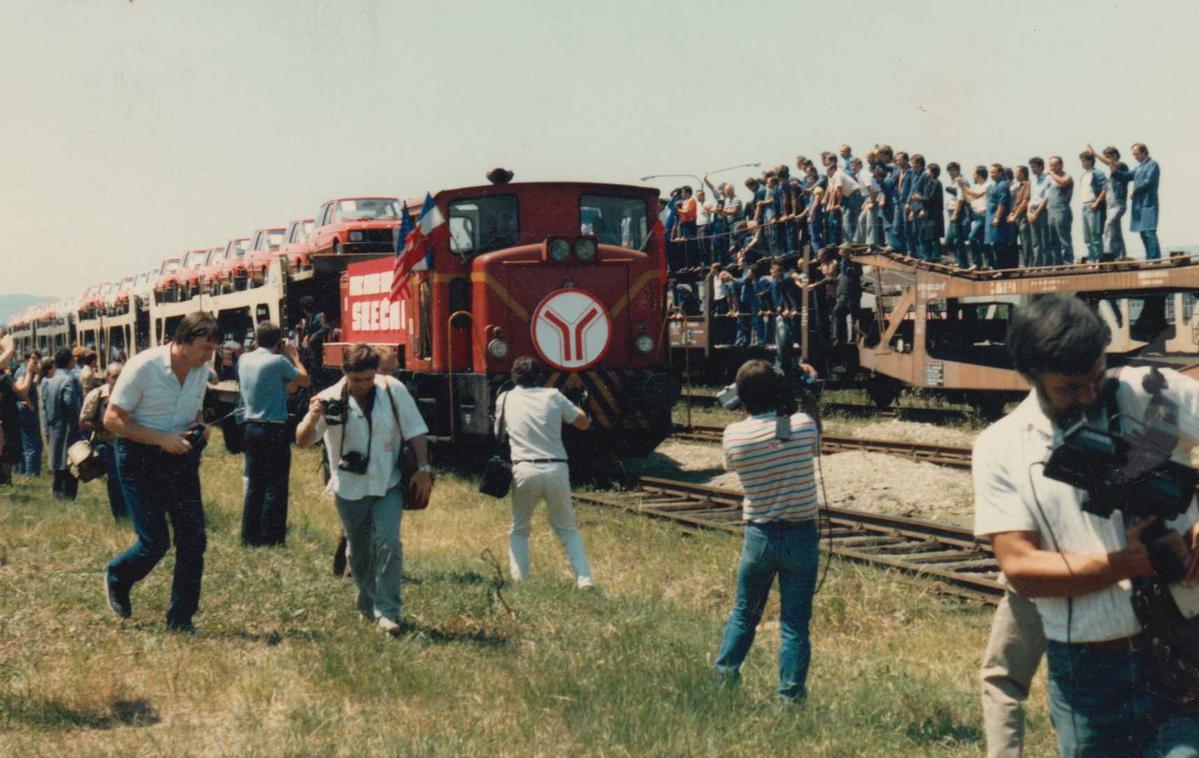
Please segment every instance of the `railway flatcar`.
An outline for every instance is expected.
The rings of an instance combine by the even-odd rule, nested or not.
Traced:
[[[549,383],[582,400],[596,424],[584,438],[630,456],[651,451],[671,430],[670,412],[679,390],[668,369],[664,327],[665,243],[656,218],[659,197],[656,189],[612,184],[548,182],[497,184],[441,191],[433,198],[449,233],[433,239],[428,256],[409,276],[407,298],[391,302],[392,257],[349,264],[341,282],[341,339],[325,346],[325,365],[339,366],[343,349],[354,341],[394,347],[401,377],[411,390],[435,439],[462,447],[481,446],[489,437],[496,395],[507,385],[513,359],[526,354],[538,356],[551,371]],[[583,441],[567,438],[575,450]]]

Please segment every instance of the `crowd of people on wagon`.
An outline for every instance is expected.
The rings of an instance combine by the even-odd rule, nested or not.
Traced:
[[[683,186],[672,191],[663,213],[672,271],[730,263],[797,254],[808,246],[813,252],[838,244],[869,244],[928,261],[949,263],[964,269],[989,269],[1073,264],[1077,259],[1092,262],[1129,257],[1123,234],[1123,216],[1130,216],[1129,230],[1140,235],[1146,260],[1162,256],[1157,238],[1160,168],[1144,143],[1135,143],[1130,150],[1136,166],[1131,170],[1114,145],[1097,152],[1089,145],[1077,155],[1076,177],[1063,156],[1031,156],[1025,164],[1010,166],[996,162],[964,168],[957,160],[939,164],[921,155],[877,144],[859,158],[847,144],[835,152],[821,152],[815,161],[802,154],[796,158],[794,171],[786,163],[744,179],[745,195],[731,182],[714,183],[706,176],[702,187]],[[1082,218],[1083,248],[1076,254],[1072,220],[1076,209]]]

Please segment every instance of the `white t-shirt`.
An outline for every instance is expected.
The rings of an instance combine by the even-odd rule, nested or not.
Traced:
[[[975,491],[975,535],[982,536],[1015,531],[1038,531],[1042,549],[1054,551],[1053,538],[1063,552],[1081,554],[1107,553],[1126,547],[1126,530],[1119,512],[1106,519],[1082,511],[1086,492],[1045,477],[1041,463],[1048,460],[1052,446],[1061,439],[1062,430],[1056,428],[1040,408],[1035,389],[1015,411],[986,429],[975,441],[972,466]],[[1047,638],[1057,641],[1090,642],[1124,638],[1142,631],[1131,605],[1131,584],[1128,580],[1073,599],[1072,620],[1066,598],[1035,598]],[[1199,383],[1171,370],[1163,370],[1167,380],[1166,396],[1179,404],[1178,415],[1182,440],[1172,459],[1189,465],[1189,449],[1199,437]],[[1142,419],[1151,396],[1140,387],[1148,368],[1126,368],[1121,375],[1121,385],[1117,395],[1120,412],[1136,420]],[[1199,518],[1194,500],[1187,512],[1170,524],[1181,533]]]
[[[402,441],[411,439],[427,433],[427,428],[414,401],[403,384],[394,378],[377,375],[375,379],[376,393],[368,426],[366,418],[357,401],[349,394],[344,424],[329,426],[321,416],[316,423],[316,432],[322,435],[331,473],[327,489],[345,500],[357,500],[366,497],[380,497],[401,483],[402,471],[398,464]],[[339,455],[352,451],[367,454],[369,439],[369,458],[366,475],[360,475],[338,470]],[[316,395],[321,400],[341,399],[346,380],[344,376],[340,381]],[[397,430],[391,404],[385,394],[389,389],[395,401],[395,409],[402,428]],[[344,434],[344,449],[341,442]]]
[[[707,226],[712,220],[712,210],[714,206],[709,200],[702,203],[697,202],[696,214],[697,212],[696,221],[698,227]]]
[[[994,183],[988,178],[984,183],[980,184],[975,183],[971,190],[975,191],[982,190],[982,195],[968,200],[972,211],[976,214],[981,215],[985,214],[987,203],[987,195],[993,184]]]
[[[1029,206],[1030,210],[1035,209],[1039,207],[1046,202],[1049,189],[1051,183],[1047,174],[1043,173],[1038,177],[1034,176],[1030,177],[1030,191]]]
[[[499,424],[501,412],[507,428],[511,447],[511,457],[513,462],[533,460],[567,460],[567,453],[562,441],[562,425],[573,423],[581,413],[557,388],[541,387],[515,387],[497,398],[496,434],[499,435]]]
[[[209,371],[208,365],[190,369],[182,385],[171,368],[170,344],[138,352],[125,365],[111,394],[110,403],[130,413],[135,423],[160,432],[181,433],[194,423],[203,403]]]
[[[850,176],[843,170],[838,169],[829,180],[829,188],[830,192],[834,187],[840,186],[842,197],[847,197],[860,190],[861,185]]]

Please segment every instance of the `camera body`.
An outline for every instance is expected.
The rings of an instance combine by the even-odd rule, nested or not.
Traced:
[[[809,374],[802,372],[788,379],[787,385],[790,392],[780,397],[776,412],[781,416],[789,416],[794,413],[802,406],[805,412],[816,418],[816,405],[822,388],[820,382]],[[737,393],[736,384],[732,383],[720,390],[716,396],[718,403],[727,411],[739,411],[743,406]]]
[[[349,451],[343,453],[339,459],[337,467],[339,471],[357,475],[365,475],[369,467],[370,460],[369,455],[356,451]]]
[[[199,452],[203,450],[207,443],[207,441],[204,435],[206,428],[204,424],[196,423],[188,428],[182,435],[185,440],[189,443],[193,452]]]
[[[345,422],[346,404],[345,400],[334,398],[320,400],[324,410],[324,416],[326,423],[330,426],[336,426],[341,425]]]

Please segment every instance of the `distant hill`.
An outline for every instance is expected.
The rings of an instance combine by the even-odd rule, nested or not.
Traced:
[[[39,296],[20,294],[9,294],[5,295],[0,295],[0,324],[5,323],[10,316],[23,310],[31,306],[51,301],[53,298],[45,296]]]

